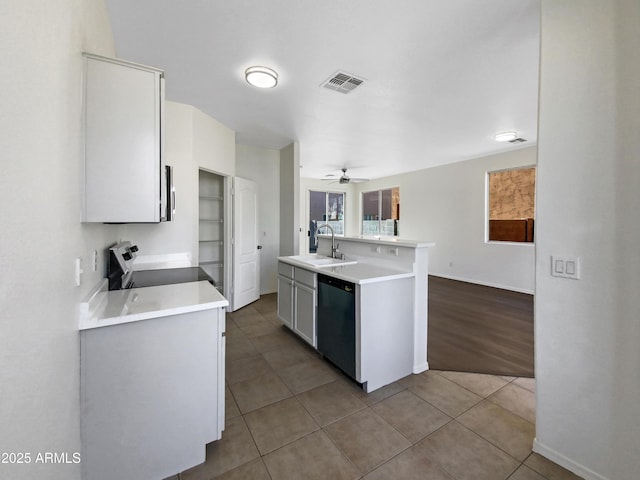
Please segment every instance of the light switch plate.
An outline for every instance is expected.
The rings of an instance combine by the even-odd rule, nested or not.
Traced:
[[[558,277],[576,279],[580,279],[580,261],[579,257],[573,257],[553,255],[551,258],[551,275]]]
[[[80,286],[81,284],[81,276],[83,272],[82,265],[82,259],[83,258],[80,257],[76,258],[74,263],[75,269],[74,274],[75,286]]]

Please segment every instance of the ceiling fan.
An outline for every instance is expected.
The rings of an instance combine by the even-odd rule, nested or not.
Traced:
[[[338,179],[338,183],[341,184],[360,183],[369,181],[369,179],[363,178],[359,178],[349,177],[347,174],[347,168],[345,167],[341,169],[342,173],[342,176]],[[334,180],[328,178],[324,180]]]

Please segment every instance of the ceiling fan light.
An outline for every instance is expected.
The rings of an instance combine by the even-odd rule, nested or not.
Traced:
[[[253,66],[245,69],[245,80],[251,85],[260,88],[272,88],[276,86],[278,82],[278,75],[275,70],[261,66]]]
[[[508,131],[510,132],[502,132],[495,135],[495,140],[499,142],[508,142],[516,139],[517,137],[517,133],[512,131]]]

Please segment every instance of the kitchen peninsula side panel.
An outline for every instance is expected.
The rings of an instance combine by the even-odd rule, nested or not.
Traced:
[[[224,335],[225,315],[223,307],[81,331],[81,427],[83,480],[165,478],[204,462],[206,444],[219,439],[224,428]]]

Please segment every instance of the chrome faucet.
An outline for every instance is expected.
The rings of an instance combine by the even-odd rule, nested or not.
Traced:
[[[325,223],[318,226],[317,227],[317,232],[319,233],[321,228],[326,227],[330,230],[331,234],[332,247],[331,248],[331,257],[334,258],[338,258],[337,254],[339,246],[340,245],[336,246],[334,230],[329,224]],[[316,239],[316,245],[317,243],[317,237]]]

